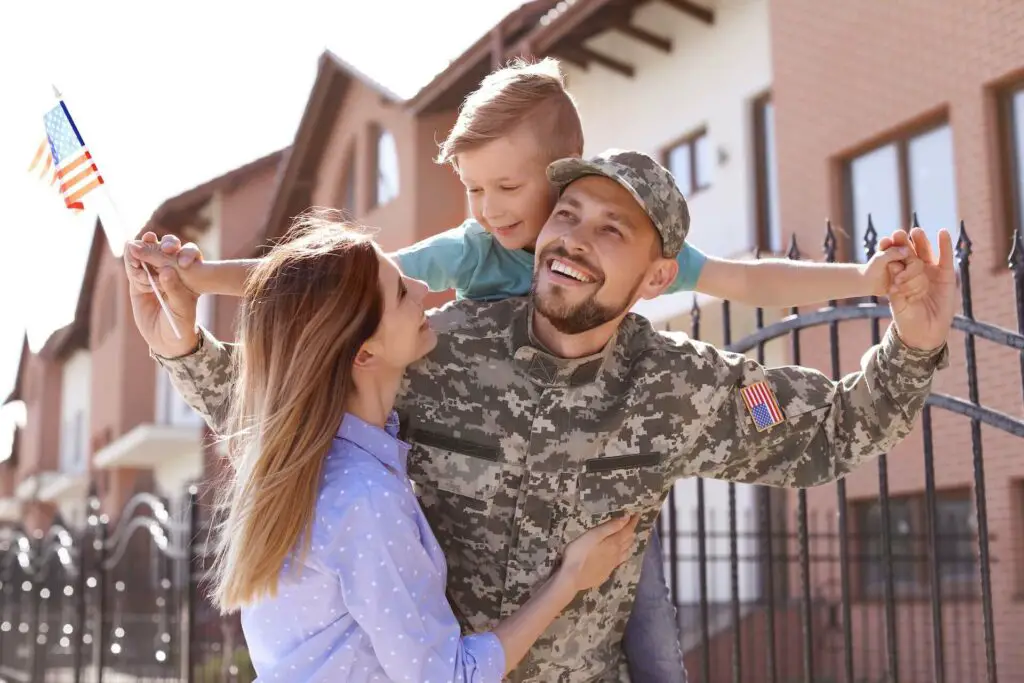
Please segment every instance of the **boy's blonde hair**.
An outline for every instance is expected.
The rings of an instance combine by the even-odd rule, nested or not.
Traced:
[[[548,161],[582,154],[584,143],[582,124],[575,102],[566,89],[565,78],[558,61],[549,57],[535,63],[519,59],[485,77],[478,89],[469,95],[461,106],[458,118],[447,138],[441,145],[436,163],[457,165],[457,156],[461,153],[507,135],[522,125],[529,125]]]

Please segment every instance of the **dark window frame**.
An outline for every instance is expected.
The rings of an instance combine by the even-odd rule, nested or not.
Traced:
[[[341,208],[346,214],[349,219],[353,219],[360,215],[358,187],[358,149],[357,140],[353,139],[348,144],[344,155],[341,182],[341,194],[339,202]]]
[[[689,158],[689,168],[692,187],[690,193],[684,195],[688,201],[711,188],[713,183],[709,180],[703,184],[699,184],[697,142],[704,138],[710,145],[710,140],[707,125],[702,126],[674,140],[663,147],[660,153],[660,159],[663,166],[667,169],[672,170],[670,162],[671,156],[674,151],[682,147],[688,147],[690,151]]]
[[[854,536],[855,560],[853,569],[854,599],[863,602],[884,600],[884,570],[881,544],[880,499],[874,498],[850,501],[849,514]],[[970,539],[971,552],[951,559],[946,557],[939,561],[940,580],[943,600],[976,600],[980,595],[978,584],[977,530],[974,520],[975,511],[973,493],[966,487],[935,492],[938,518],[937,552],[942,552],[943,542],[955,544],[969,540],[964,536],[943,535],[944,504],[968,504],[968,523],[971,527]],[[910,558],[902,561],[911,568],[912,578],[902,580],[894,572],[894,598],[901,601],[930,600],[930,569],[927,499],[923,491],[906,495],[890,496],[890,524],[897,520],[900,506],[906,506],[907,517],[910,521]],[[972,570],[970,576],[942,575],[943,570],[950,567],[949,562],[971,562]],[[866,568],[873,560],[879,576],[877,583],[866,584]],[[877,528],[867,528],[865,517],[875,508],[879,519]],[[901,560],[895,542],[893,546],[893,566],[897,571]],[[878,546],[877,552],[868,553],[868,540],[873,540]]]
[[[787,250],[782,225],[778,226],[780,243],[778,251],[771,249],[772,236],[771,231],[771,189],[769,181],[769,161],[767,157],[767,140],[765,126],[766,107],[770,105],[774,106],[770,90],[754,98],[751,104],[752,134],[754,153],[755,215],[756,242],[757,248],[761,253],[785,254]],[[776,161],[778,155],[776,146]],[[778,167],[774,172],[778,174]]]
[[[902,227],[910,229],[912,217],[910,178],[909,147],[911,140],[946,127],[952,128],[948,115],[943,111],[938,114],[930,114],[917,121],[900,127],[846,154],[841,160],[842,176],[842,213],[845,224],[848,228],[837,246],[836,260],[862,264],[867,260],[864,244],[857,244],[856,219],[853,203],[853,163],[858,159],[890,145],[895,146],[897,161],[897,180],[901,219],[906,222]],[[875,225],[879,239],[896,227]],[[959,226],[948,226],[948,229],[956,230]]]
[[[369,142],[371,146],[370,163],[370,177],[372,181],[367,189],[370,200],[368,206],[368,210],[373,210],[392,203],[400,197],[401,185],[400,151],[397,138],[391,130],[378,123],[373,123],[370,128],[371,133]],[[396,182],[397,187],[394,196],[385,199],[381,196],[380,187],[381,183],[380,172],[381,167],[380,152],[381,140],[385,134],[390,135],[394,141],[395,153],[395,170],[398,175]]]
[[[995,265],[996,270],[1005,270],[1015,230],[1024,231],[1024,192],[1020,185],[1020,178],[1024,176],[1024,158],[1017,158],[1014,147],[1018,124],[1024,128],[1024,119],[1016,121],[1014,115],[1013,101],[1018,95],[1024,98],[1024,76],[1019,76],[996,90],[997,124],[997,137],[996,152],[999,156],[998,160],[1000,181],[1004,201],[1002,209],[1003,224],[1001,230],[997,227],[995,256],[996,260]]]

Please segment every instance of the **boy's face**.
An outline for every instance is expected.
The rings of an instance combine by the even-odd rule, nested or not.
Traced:
[[[531,131],[525,126],[508,135],[459,154],[457,158],[457,170],[468,196],[472,216],[506,248],[533,250],[538,236],[553,207],[556,195],[546,176],[546,167],[551,160],[545,158]]]

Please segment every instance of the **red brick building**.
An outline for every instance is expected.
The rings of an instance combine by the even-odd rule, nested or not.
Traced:
[[[819,240],[824,216],[851,236],[840,241],[841,253],[853,261],[857,253],[852,236],[860,234],[868,210],[908,226],[913,210],[925,221],[935,192],[954,192],[931,213],[956,235],[955,218],[963,219],[971,241],[970,273],[976,319],[1018,330],[1008,258],[1013,231],[1024,228],[1021,211],[1021,132],[1024,128],[1024,5],[1018,2],[899,2],[818,3],[807,0],[771,0],[771,21],[781,219],[805,245]],[[1024,622],[1024,467],[1022,439],[985,426],[982,432],[987,511],[991,542],[996,648],[1000,673],[1015,681],[1024,664],[1015,643]],[[933,441],[939,521],[944,530],[976,534],[971,420],[935,409]],[[969,539],[965,550],[959,540],[939,550],[960,560],[942,564],[941,574],[947,622],[961,610],[974,612],[972,632],[947,627],[945,648],[949,675],[966,665],[956,657],[984,662],[983,635],[979,611],[976,551]],[[907,527],[906,541],[894,535],[894,552],[923,554],[925,473],[921,429],[890,455],[888,472],[894,528]],[[1019,352],[980,340],[978,344],[978,381],[982,404],[1018,418],[1023,415]],[[878,468],[867,467],[847,477],[850,522],[859,533],[877,534]],[[930,609],[924,563],[897,563],[898,616],[927,626]],[[926,680],[932,646],[930,628],[908,633],[905,623],[900,627],[901,680]],[[968,398],[963,334],[952,334],[951,367],[939,376],[935,391]],[[846,324],[842,341],[842,372],[853,370],[870,339],[868,325]],[[870,610],[877,593],[878,560],[859,563],[853,582],[859,610]],[[822,329],[805,333],[803,362],[828,370],[826,331]],[[809,508],[823,516],[837,509],[835,486],[809,491]],[[873,650],[882,651],[879,633],[858,632],[857,641],[874,641]],[[882,220],[879,231],[893,224]],[[922,656],[908,655],[920,647]]]

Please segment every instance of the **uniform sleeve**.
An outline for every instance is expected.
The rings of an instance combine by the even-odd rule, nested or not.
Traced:
[[[229,412],[234,370],[232,360],[234,345],[222,343],[206,330],[200,327],[200,338],[198,348],[188,355],[170,359],[153,354],[153,358],[168,372],[172,385],[185,402],[203,417],[215,434],[224,435]]]
[[[676,278],[666,291],[666,293],[674,293],[684,291],[694,291],[707,258],[704,253],[686,241],[677,257],[679,268],[678,274]]]
[[[434,292],[465,288],[479,260],[479,252],[468,245],[466,227],[461,226],[423,240],[394,253],[404,274],[427,283],[429,290]]]
[[[428,555],[420,539],[416,520],[396,504],[388,504],[398,496],[371,495],[368,488],[360,494],[352,496],[335,526],[341,530],[324,559],[325,568],[337,575],[346,608],[369,638],[377,657],[389,679],[395,681],[454,683],[499,683],[504,675],[505,657],[500,640],[492,632],[463,636],[445,593],[445,578]]]
[[[703,420],[693,448],[680,460],[677,475],[686,472],[728,481],[796,488],[810,487],[830,483],[892,448],[910,433],[929,393],[935,371],[949,363],[947,346],[930,353],[910,348],[899,339],[894,325],[890,325],[881,343],[868,350],[861,359],[861,371],[852,373],[835,382],[817,370],[794,366],[766,368],[745,357],[701,345],[697,365],[688,367],[688,382],[715,387],[704,395],[698,389],[689,410]]]

